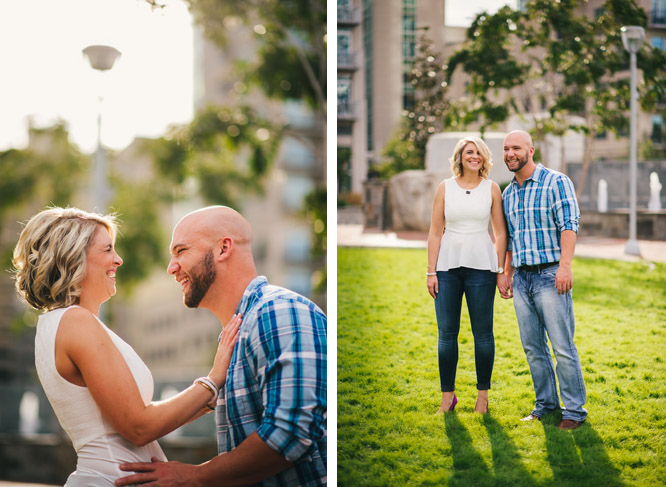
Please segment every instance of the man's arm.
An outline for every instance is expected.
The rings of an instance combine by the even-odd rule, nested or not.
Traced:
[[[573,275],[571,266],[577,237],[576,231],[568,230],[564,230],[561,234],[561,243],[560,241],[561,253],[559,267],[555,279],[555,286],[558,290],[558,294],[566,294],[573,286]]]
[[[251,485],[276,474],[290,467],[292,464],[270,447],[254,432],[235,449],[227,453],[219,455],[200,465],[191,465],[178,462],[133,463],[121,465],[120,470],[138,473],[116,480],[116,486],[125,486],[133,484],[146,484],[152,487],[203,487],[207,486],[216,487],[221,485],[228,486],[236,486]]]

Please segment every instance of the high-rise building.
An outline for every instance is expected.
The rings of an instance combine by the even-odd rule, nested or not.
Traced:
[[[418,32],[424,27],[436,50],[445,61],[465,39],[466,28],[447,26],[445,15],[446,0],[338,0],[338,60],[337,64],[338,122],[338,193],[360,193],[372,164],[378,162],[386,144],[400,126],[401,113],[410,108],[411,87],[407,79],[407,74],[413,63]],[[666,0],[638,0],[637,4],[649,14],[645,42],[666,51]],[[666,135],[662,104],[655,113],[638,112],[638,143],[652,143],[656,149],[666,149]],[[609,132],[598,134],[592,146],[592,158],[619,159],[627,158],[629,147],[629,134],[617,135]],[[454,99],[464,96],[467,82],[464,73],[456,73],[447,90],[447,98]],[[591,0],[581,3],[580,13],[592,17],[600,15],[603,9],[604,0]],[[539,101],[528,93],[520,99],[530,113],[537,114],[541,108]],[[493,130],[504,132],[515,127],[505,123]],[[525,8],[526,0],[518,0],[514,8]],[[622,76],[629,76],[628,70]]]

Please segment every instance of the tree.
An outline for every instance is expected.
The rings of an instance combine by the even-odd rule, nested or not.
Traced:
[[[253,26],[259,43],[258,62],[246,71],[249,79],[260,86],[265,93],[273,98],[306,100],[317,110],[326,115],[326,0],[248,0],[241,2],[233,0],[186,0],[197,23],[203,26],[206,36],[219,46],[224,47],[229,41],[225,18],[238,18],[246,24]]]
[[[165,198],[172,201],[188,196],[188,184],[195,180],[199,192],[207,202],[238,207],[239,199],[248,192],[261,192],[262,180],[276,154],[284,127],[275,125],[258,115],[255,110],[247,106],[231,107],[218,107],[210,106],[196,115],[193,121],[188,125],[174,127],[166,136],[156,140],[144,142],[144,151],[154,158],[156,165],[156,172],[165,178],[167,186],[162,188]]]
[[[619,27],[623,25],[646,25],[647,19],[644,11],[632,0],[606,0],[603,13],[593,19],[579,14],[579,2],[568,0],[553,2],[545,0],[531,0],[523,13],[504,7],[494,15],[480,14],[468,30],[466,43],[449,60],[447,74],[449,81],[458,67],[470,76],[469,99],[455,105],[463,125],[478,123],[482,131],[514,114],[524,117],[530,112],[528,104],[536,99],[548,115],[534,122],[533,134],[537,141],[549,133],[564,134],[568,129],[583,133],[585,137],[583,172],[577,191],[580,196],[591,160],[591,150],[596,135],[611,130],[617,133],[626,130],[629,95],[627,78],[621,74],[626,71],[628,56],[622,45]],[[666,62],[663,52],[644,44],[638,56],[638,67],[643,70],[644,82],[640,87],[642,107],[648,111],[666,88]],[[582,119],[582,123],[576,122],[576,117]]]
[[[432,40],[428,37],[427,28],[422,28],[416,46],[417,52],[413,65],[407,77],[413,89],[413,95],[402,115],[401,126],[398,132],[387,144],[383,151],[385,162],[376,167],[376,171],[382,178],[387,179],[402,171],[412,169],[423,169],[425,165],[426,145],[430,136],[442,130],[444,117],[450,105],[445,97],[446,89],[448,83],[445,77],[445,68],[439,54],[435,50]]]

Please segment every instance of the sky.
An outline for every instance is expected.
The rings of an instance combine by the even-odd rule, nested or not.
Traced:
[[[0,151],[12,148],[24,148],[27,144],[27,116],[32,117],[36,127],[52,126],[59,118],[67,122],[71,140],[85,153],[93,152],[97,145],[97,115],[102,109],[102,142],[105,147],[117,150],[124,148],[137,136],[156,137],[163,135],[169,125],[190,122],[193,112],[193,42],[192,19],[182,0],[162,0],[168,7],[154,12],[144,0],[0,0]],[[102,72],[93,70],[82,52],[85,47],[96,44],[111,45],[122,53],[110,71]]]
[[[445,5],[445,14],[446,24],[450,26],[464,27],[468,27],[477,14],[485,10],[489,13],[492,14],[504,5],[509,5],[515,9],[516,4],[516,0],[448,0]]]

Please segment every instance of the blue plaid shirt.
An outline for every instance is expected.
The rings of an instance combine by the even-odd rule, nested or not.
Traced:
[[[236,310],[243,315],[238,340],[231,359],[226,384],[219,396],[216,409],[218,448],[220,454],[231,451],[255,431],[263,441],[293,464],[290,468],[263,481],[260,486],[315,486],[326,485],[326,420],[327,348],[326,337],[327,319],[322,310],[309,300],[289,290],[269,284],[263,275],[254,279],[246,289]]]
[[[542,164],[538,164],[532,175],[520,187],[514,177],[503,193],[503,206],[508,228],[508,249],[513,252],[512,263],[514,268],[524,265],[533,265],[559,261],[561,254],[560,239],[562,231],[569,230],[578,233],[580,213],[572,181],[564,174],[545,168]]]

